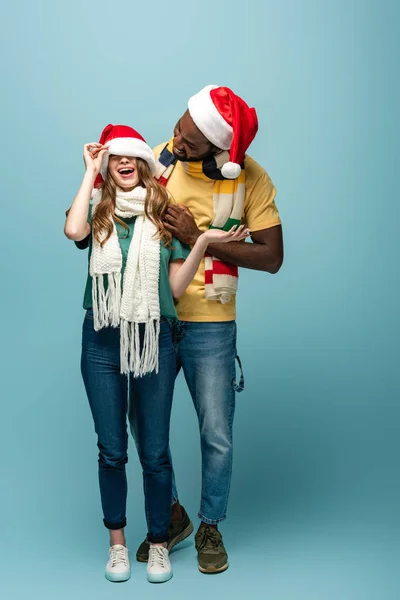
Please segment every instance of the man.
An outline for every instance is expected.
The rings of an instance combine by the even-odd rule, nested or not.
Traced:
[[[181,241],[192,246],[201,232],[212,226],[227,229],[244,221],[251,231],[252,243],[213,244],[186,293],[178,300],[177,309],[184,335],[177,349],[178,370],[182,368],[199,420],[202,457],[202,487],[199,517],[201,522],[195,537],[199,569],[202,573],[218,573],[228,569],[228,557],[217,525],[226,518],[232,467],[232,428],[235,406],[235,392],[243,390],[243,378],[235,384],[236,332],[235,296],[238,282],[238,267],[273,273],[279,272],[283,259],[282,227],[275,203],[275,189],[265,170],[254,160],[245,154],[258,129],[256,112],[226,87],[207,86],[189,100],[188,109],[176,124],[173,137],[168,144],[162,144],[154,149],[158,164],[157,178],[166,186],[174,200],[166,218],[166,226]],[[192,533],[193,526],[184,508],[179,504],[177,492],[174,485],[169,549]],[[137,560],[147,561],[148,545],[144,540],[137,552]]]

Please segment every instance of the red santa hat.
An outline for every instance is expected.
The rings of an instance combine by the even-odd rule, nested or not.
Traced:
[[[107,147],[107,151],[104,155],[100,171],[100,175],[104,179],[107,173],[109,158],[110,155],[124,156],[140,158],[146,161],[152,173],[155,174],[156,164],[154,155],[152,150],[145,141],[143,137],[135,130],[129,126],[121,125],[115,125],[109,124],[104,129],[100,138],[99,143]]]
[[[214,85],[208,85],[197,94],[190,98],[188,104],[189,112],[194,122],[198,128],[209,141],[217,147],[223,150],[229,150],[230,160],[222,166],[221,173],[228,179],[236,179],[240,174],[245,155],[258,130],[258,121],[255,108],[250,108],[243,100],[228,88]]]

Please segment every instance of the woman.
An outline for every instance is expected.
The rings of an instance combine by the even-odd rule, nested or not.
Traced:
[[[140,134],[129,127],[107,125],[98,143],[86,144],[84,148],[85,174],[80,188],[68,214],[65,226],[65,235],[78,244],[90,235],[89,252],[89,270],[84,300],[85,315],[82,342],[82,373],[98,439],[99,457],[99,483],[105,525],[110,535],[109,557],[105,575],[111,581],[124,581],[130,578],[130,563],[125,539],[127,486],[125,469],[128,439],[126,421],[128,405],[133,405],[136,416],[139,456],[143,470],[146,514],[150,547],[147,576],[150,582],[165,582],[173,576],[166,542],[171,513],[172,471],[168,456],[169,426],[176,369],[173,332],[177,317],[173,300],[182,294],[194,276],[208,245],[213,242],[241,241],[249,234],[242,227],[228,232],[213,229],[202,234],[190,252],[162,224],[169,200],[167,191],[154,179],[155,159],[152,151]]]

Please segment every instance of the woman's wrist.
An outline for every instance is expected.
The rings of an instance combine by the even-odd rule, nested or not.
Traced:
[[[207,239],[206,232],[204,232],[200,234],[196,241],[194,245],[194,247],[197,247],[202,250],[203,254],[205,252],[209,244],[208,240]]]
[[[95,180],[98,174],[94,168],[88,167],[85,172],[84,179],[85,179],[94,183]]]

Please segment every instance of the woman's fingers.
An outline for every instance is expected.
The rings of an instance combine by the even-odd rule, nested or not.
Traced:
[[[250,235],[250,231],[246,225],[241,225],[236,232],[236,235],[242,239],[249,236],[247,235]]]
[[[235,226],[231,228],[228,233],[229,239],[229,241],[241,241],[245,239],[250,235],[250,230],[245,226],[247,225],[241,225],[239,226]]]
[[[236,238],[241,236],[243,233],[245,225],[241,225],[239,226],[234,226],[229,232],[232,238],[236,239]]]
[[[96,155],[101,152],[103,151],[103,153],[107,151],[108,148],[105,146],[101,146],[97,147],[92,147],[91,153],[93,154],[91,155]]]
[[[93,142],[84,145],[84,155],[89,156],[94,159],[94,157],[95,159],[101,150],[102,150],[106,151],[107,147],[102,145],[102,144],[97,143]]]
[[[103,146],[102,144],[94,142],[90,142],[92,143],[85,144],[85,148],[86,146],[89,150],[96,148],[102,148]]]
[[[224,241],[231,241],[234,233],[234,228],[231,228],[231,229],[226,232],[225,232],[222,230],[217,231],[215,232],[219,239],[219,240]]]
[[[218,229],[210,229],[207,235],[209,236],[210,240],[217,242],[225,243],[230,242],[239,242],[244,240],[250,235],[250,231],[246,225],[242,225],[238,226],[234,225],[229,231],[225,231]]]

